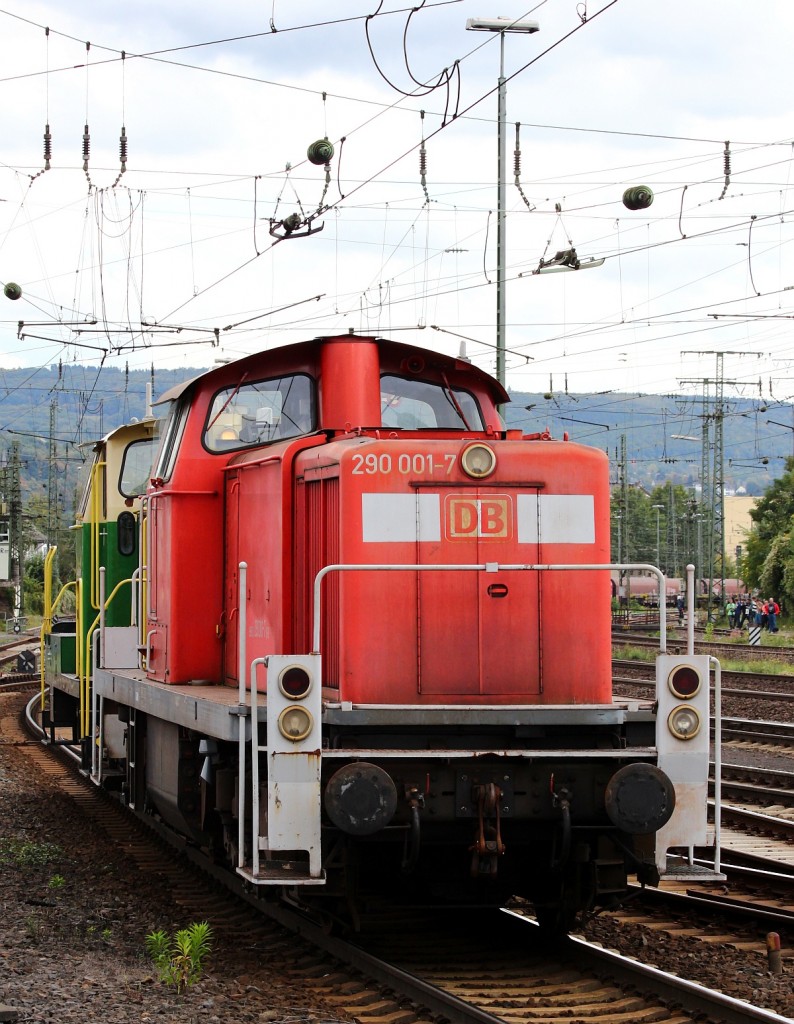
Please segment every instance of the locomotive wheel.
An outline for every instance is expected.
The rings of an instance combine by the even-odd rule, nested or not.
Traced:
[[[568,934],[575,927],[577,910],[573,907],[567,905],[561,900],[557,902],[551,902],[543,904],[534,904],[535,915],[539,926],[543,932],[552,937],[556,936],[562,937]]]
[[[557,873],[547,877],[546,884],[536,889],[538,896],[533,901],[534,912],[539,926],[549,937],[567,935],[575,926],[578,912],[583,909],[582,894],[580,885],[581,879],[576,872],[568,872],[561,875]]]

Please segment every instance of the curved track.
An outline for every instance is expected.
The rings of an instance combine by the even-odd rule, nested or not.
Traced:
[[[454,916],[407,908],[386,913],[378,931],[367,934],[367,950],[329,935],[325,930],[282,904],[269,905],[239,884],[236,900],[213,883],[218,871],[203,863],[201,876],[188,872],[182,859],[164,856],[162,846],[120,806],[102,794],[46,746],[17,735],[11,739],[7,717],[1,723],[5,742],[17,742],[53,783],[70,795],[82,812],[99,824],[144,870],[150,865],[167,874],[170,887],[189,913],[208,917],[217,930],[267,943],[276,942],[289,945],[284,971],[319,997],[362,1021],[408,1024],[440,1017],[457,1022],[596,1018],[600,1021],[651,1020],[678,1024],[687,1017],[675,1009],[675,1003],[706,1015],[705,1019],[734,1021],[783,1019],[703,991],[610,954],[567,942],[551,954],[527,923],[499,914]],[[302,941],[273,932],[273,919],[290,928]]]

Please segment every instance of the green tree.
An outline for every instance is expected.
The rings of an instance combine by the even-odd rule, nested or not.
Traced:
[[[23,607],[28,613],[39,614],[43,613],[44,565],[44,556],[40,554],[35,554],[26,559],[24,565],[24,573],[22,582],[23,588]]]
[[[794,458],[787,458],[784,473],[767,490],[750,514],[754,524],[748,536],[742,567],[744,578],[751,587],[760,589],[765,596],[775,596],[779,599],[784,598],[789,605],[794,603],[794,474]]]
[[[43,613],[43,555],[31,554],[32,550],[45,541],[47,533],[49,512],[46,497],[42,495],[33,495],[24,505],[21,543],[24,554],[23,589],[25,610],[35,614]],[[53,582],[52,595],[54,600],[63,582],[75,579],[75,532],[63,523],[62,515],[58,514],[56,526],[57,532],[53,540],[57,547],[57,556],[53,566]],[[73,599],[70,592],[66,594],[60,609],[61,613],[73,609]]]

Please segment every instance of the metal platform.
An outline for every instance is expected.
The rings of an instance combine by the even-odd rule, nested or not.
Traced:
[[[721,872],[716,872],[712,866],[702,863],[690,863],[686,858],[668,855],[666,871],[661,876],[662,881],[714,882],[726,880],[726,875]]]
[[[60,673],[57,673],[52,681],[55,688],[63,691],[73,697],[79,700],[80,696],[80,683],[76,675]]]
[[[235,741],[239,740],[239,720],[241,715],[248,718],[246,725],[246,741],[250,741],[250,695],[246,694],[246,705],[239,705],[237,688],[203,682],[190,685],[169,685],[150,681],[142,671],[129,669],[120,670],[97,669],[93,681],[96,694],[119,702],[149,715],[173,722],[217,739]],[[258,708],[258,721],[266,721],[266,708],[262,704]]]
[[[281,864],[277,863],[270,863],[261,867],[256,875],[249,867],[240,867],[236,869],[238,874],[252,884],[261,885],[284,885],[288,886],[305,885],[317,886],[326,884],[326,875],[324,869],[320,877],[311,877],[307,872],[306,867],[299,864],[285,862]]]
[[[469,725],[504,727],[526,728],[543,727],[547,722],[593,728],[617,725],[627,721],[653,721],[650,701],[628,699],[608,705],[446,705],[404,707],[399,705],[360,705],[344,702],[325,701],[321,717],[325,725],[354,726],[364,724],[383,728],[426,725],[429,721],[436,727],[454,728]],[[100,668],[95,671],[93,683],[97,694],[158,718],[170,721],[221,740],[239,741],[239,717],[246,717],[246,742],[250,741],[250,693],[246,691],[245,704],[240,705],[238,687],[204,682],[175,685],[151,681],[142,670],[123,668]],[[655,746],[577,750],[576,755],[584,759],[623,759],[630,757],[656,759]],[[497,751],[506,756],[552,759],[570,755],[570,750],[555,749],[533,750],[530,746]],[[267,721],[266,698],[260,692],[257,704],[257,719],[261,724]],[[416,750],[380,750],[380,755],[398,757],[415,756]],[[327,757],[348,757],[352,751],[337,749],[324,752]],[[478,750],[468,750],[464,740],[459,753],[477,757]],[[437,757],[448,757],[448,750],[438,750]],[[361,757],[364,751],[357,749],[353,753]]]

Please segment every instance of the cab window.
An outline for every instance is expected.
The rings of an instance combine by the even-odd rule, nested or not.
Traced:
[[[162,440],[157,458],[157,462],[153,477],[164,480],[169,480],[173,472],[179,447],[187,419],[190,406],[190,400],[188,396],[184,395],[172,403],[162,433]]]
[[[313,430],[316,422],[312,381],[307,375],[297,374],[246,384],[222,390],[214,396],[204,433],[204,445],[211,452],[222,452],[260,445],[309,433]]]
[[[155,437],[134,441],[128,445],[124,453],[119,480],[119,491],[123,496],[133,498],[145,493],[152,474],[152,465],[154,454]]]
[[[471,393],[462,389],[432,382],[383,374],[381,378],[381,413],[383,426],[414,430],[438,428],[480,430],[484,429],[483,420],[478,404]]]

